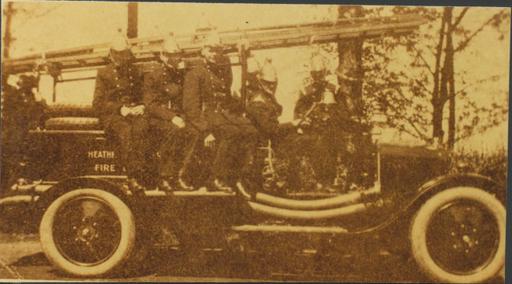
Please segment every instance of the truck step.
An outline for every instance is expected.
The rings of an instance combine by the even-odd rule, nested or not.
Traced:
[[[168,193],[164,191],[158,190],[147,190],[145,191],[144,192],[145,196],[153,197],[174,196],[211,196],[226,197],[230,197],[235,196],[235,193],[230,193],[219,191],[196,190],[192,191],[175,191],[171,193]]]
[[[282,233],[314,233],[337,234],[343,234],[348,232],[347,229],[337,226],[326,227],[324,226],[306,226],[284,225],[265,225],[262,224],[258,225],[247,225],[233,226],[232,229],[237,232],[259,232]]]

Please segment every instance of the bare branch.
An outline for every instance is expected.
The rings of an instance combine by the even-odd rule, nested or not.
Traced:
[[[465,7],[461,12],[455,21],[452,25],[452,29],[455,29],[461,21],[469,9],[469,7]]]
[[[424,140],[424,138],[419,136],[419,135],[414,132],[413,132],[409,130],[408,130],[405,126],[400,129],[401,131],[410,135],[415,138]]]
[[[475,36],[477,35],[488,25],[498,16],[500,16],[505,13],[506,13],[506,10],[504,9],[499,12],[491,17],[485,22],[476,30],[463,41],[459,43],[459,44],[454,50],[454,52],[458,52],[464,49]]]
[[[415,80],[422,89],[428,93],[432,92],[431,91],[427,89],[427,88],[424,83],[419,80]]]
[[[447,99],[447,100],[451,98],[451,97],[455,97],[461,94],[466,90],[471,87],[482,83],[490,80],[494,80],[496,78],[502,76],[500,75],[494,75],[478,80],[470,84],[465,85],[464,87],[459,90],[452,96],[448,96]]]
[[[422,61],[425,65],[425,66],[432,75],[436,75],[435,74],[429,63],[428,63],[421,53],[420,49],[419,51],[414,45],[413,48],[416,52],[418,56]]]
[[[430,139],[420,130],[419,129],[416,124],[412,121],[410,117],[407,117],[402,115],[401,118],[403,119],[410,125],[417,135],[414,135],[418,138],[420,138],[425,141],[429,141]],[[406,97],[398,86],[392,87],[393,91],[394,90],[404,98],[406,98]],[[390,107],[395,111],[398,113],[400,112],[397,109],[397,108],[390,104],[388,104],[388,107]],[[405,132],[405,127],[404,130]]]

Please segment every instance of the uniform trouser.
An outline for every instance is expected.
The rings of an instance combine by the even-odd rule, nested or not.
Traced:
[[[250,138],[251,130],[250,124],[241,117],[228,117],[225,122],[216,126],[214,133],[219,139],[212,164],[212,176],[226,182],[231,183],[238,179],[242,170],[239,166],[241,160],[245,159],[245,151],[247,142]]]
[[[247,116],[252,122],[254,126],[259,132],[263,137],[270,138],[275,136],[278,130],[279,126],[278,115],[275,111],[273,107],[263,104],[255,104],[247,106]]]
[[[326,132],[328,133],[323,133],[318,136],[315,142],[313,153],[313,157],[312,161],[316,176],[318,181],[324,185],[329,185],[333,183],[336,176],[337,162],[337,158],[340,151],[344,146],[340,138],[337,133],[331,132]]]
[[[187,143],[187,131],[184,129],[180,129],[177,127],[170,121],[154,118],[156,119],[150,119],[149,123],[151,130],[150,140],[151,144],[152,152],[159,152],[158,167],[158,172],[160,177],[165,178],[176,178],[181,167],[184,158],[184,154],[191,143]]]
[[[8,155],[6,158],[11,161],[15,164],[19,163],[23,159],[24,145],[28,131],[28,128],[24,127],[6,127],[4,124],[2,136],[3,143],[2,152],[4,155]]]
[[[26,151],[25,146],[25,140],[28,132],[28,128],[21,126],[15,127],[9,123],[4,122],[2,136],[2,146],[1,151],[2,157],[1,164],[2,166],[0,170],[1,174],[1,184],[0,193],[15,182],[15,180],[22,177],[26,178],[27,173],[23,173],[20,164],[24,159],[24,151]]]
[[[205,132],[200,132],[194,129],[189,129],[190,135],[192,137],[190,143],[191,147],[191,151],[185,152],[185,156],[182,171],[182,175],[190,179],[191,178],[197,176],[209,176],[210,179],[215,178],[225,181],[233,174],[232,161],[232,151],[236,143],[234,137],[223,136],[219,130],[211,132],[215,138],[215,146],[211,149],[205,148],[203,141],[209,133]],[[202,160],[200,162],[203,166],[200,170],[203,172],[198,174],[195,159],[197,157]],[[203,171],[207,171],[206,175]]]
[[[336,133],[310,133],[306,134],[293,134],[286,138],[288,144],[290,149],[285,150],[287,158],[290,162],[290,166],[288,174],[288,180],[291,186],[298,187],[299,177],[301,170],[300,168],[301,164],[300,158],[305,157],[309,159],[317,181],[324,185],[332,184],[336,175],[337,157],[344,145]]]
[[[139,179],[143,177],[146,167],[146,155],[148,152],[148,136],[149,124],[147,118],[144,116],[129,116],[125,117],[118,115],[114,115],[107,118],[106,123],[106,131],[114,135],[114,136],[117,141],[117,150],[119,154],[121,163],[126,169],[127,176]]]
[[[372,158],[372,150],[373,144],[370,136],[366,136],[359,134],[357,134],[352,137],[352,142],[354,147],[353,152],[349,154],[350,159],[348,159],[349,164],[349,182],[364,186],[371,186],[376,169],[374,167],[376,166],[374,158]]]
[[[254,131],[249,131],[243,136],[247,138],[243,144],[246,148],[242,167],[242,173],[245,177],[249,178],[258,185],[261,185],[263,181],[262,172],[265,165],[263,157],[260,157],[258,150],[258,145],[266,146],[269,139],[276,143],[277,134],[279,129],[278,115],[272,106],[269,106],[262,103],[257,103],[247,106],[247,115],[254,126]],[[262,153],[266,155],[268,153]]]
[[[246,134],[250,124],[242,118],[218,113],[210,113],[208,116],[211,128],[205,131],[201,132],[188,125],[189,137],[192,136],[190,140],[191,149],[186,155],[183,167],[183,173],[187,176],[192,176],[194,162],[194,157],[201,152],[201,159],[209,159],[208,167],[210,179],[216,178],[226,182],[232,181],[237,178],[240,172],[239,163],[241,152],[243,154],[244,144],[247,139]],[[215,146],[211,151],[204,148],[203,141],[211,132],[215,138]]]

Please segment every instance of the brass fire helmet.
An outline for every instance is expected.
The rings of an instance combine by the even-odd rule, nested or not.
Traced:
[[[124,36],[120,35],[117,35],[111,44],[110,49],[110,56],[113,62],[117,65],[123,65],[131,62],[134,60],[134,56],[130,48],[130,46],[127,40]]]

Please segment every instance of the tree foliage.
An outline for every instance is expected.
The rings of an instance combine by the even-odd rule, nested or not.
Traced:
[[[371,115],[377,112],[383,113],[387,118],[387,125],[426,142],[438,141],[451,148],[459,140],[497,125],[506,120],[508,112],[507,104],[496,100],[490,105],[483,105],[470,96],[468,92],[483,84],[498,80],[507,73],[483,74],[477,81],[466,82],[466,70],[459,70],[455,64],[456,58],[470,46],[474,39],[485,31],[493,30],[497,32],[497,40],[503,40],[510,20],[510,11],[506,9],[499,10],[474,28],[467,28],[464,20],[470,13],[478,13],[478,8],[460,8],[394,7],[392,12],[396,15],[413,13],[424,17],[428,22],[422,30],[411,35],[380,38],[365,41],[363,59],[364,81],[364,95],[367,113]],[[366,9],[366,16],[380,16],[382,9]],[[446,129],[445,120],[448,107],[448,129]],[[444,133],[448,130],[448,140]],[[495,97],[500,94],[488,94]],[[456,110],[464,110],[457,114]],[[461,106],[455,107],[456,102]]]

